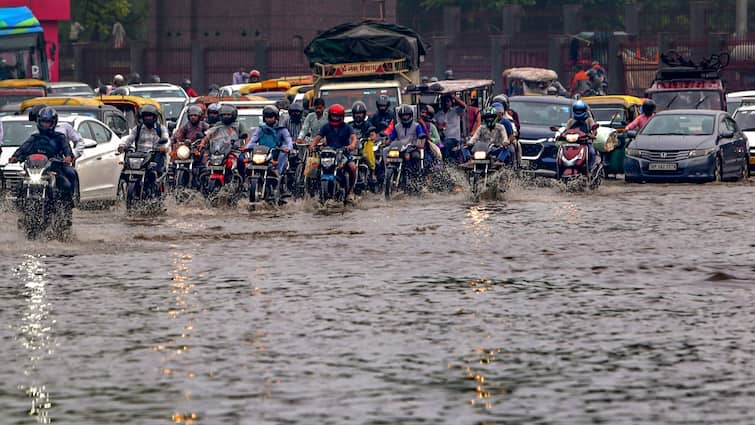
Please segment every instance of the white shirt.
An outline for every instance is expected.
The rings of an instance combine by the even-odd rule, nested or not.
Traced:
[[[66,136],[66,140],[73,145],[73,151],[75,158],[79,158],[83,154],[84,146],[83,140],[81,136],[69,123],[63,122],[59,122],[55,128],[56,132],[62,133]]]

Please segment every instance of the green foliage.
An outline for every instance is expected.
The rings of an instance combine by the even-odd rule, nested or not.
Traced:
[[[94,40],[105,39],[109,37],[114,23],[128,16],[131,10],[131,1],[127,0],[74,0],[71,2],[72,12],[72,20],[78,20],[86,29],[86,33]]]

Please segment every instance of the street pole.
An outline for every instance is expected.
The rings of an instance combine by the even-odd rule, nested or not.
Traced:
[[[747,37],[748,28],[748,24],[747,20],[748,16],[748,0],[736,0],[736,38],[743,39]]]

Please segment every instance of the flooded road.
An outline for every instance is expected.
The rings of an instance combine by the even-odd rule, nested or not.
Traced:
[[[3,424],[294,424],[298,423],[507,424],[689,424],[693,423],[750,424],[755,416],[755,184],[629,185],[612,181],[593,194],[566,194],[550,188],[515,189],[502,201],[473,203],[461,194],[397,200],[364,199],[355,209],[322,212],[309,203],[295,203],[280,211],[210,210],[200,206],[170,207],[164,217],[132,220],[121,209],[76,212],[73,242],[26,242],[15,228],[15,214],[0,213],[0,404]]]

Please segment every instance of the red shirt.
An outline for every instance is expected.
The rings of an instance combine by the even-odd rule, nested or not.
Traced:
[[[648,122],[654,115],[648,116],[644,114],[641,114],[625,127],[625,131],[629,131],[634,129],[641,130]]]
[[[186,92],[189,97],[199,97],[198,93],[192,88],[190,87]]]

